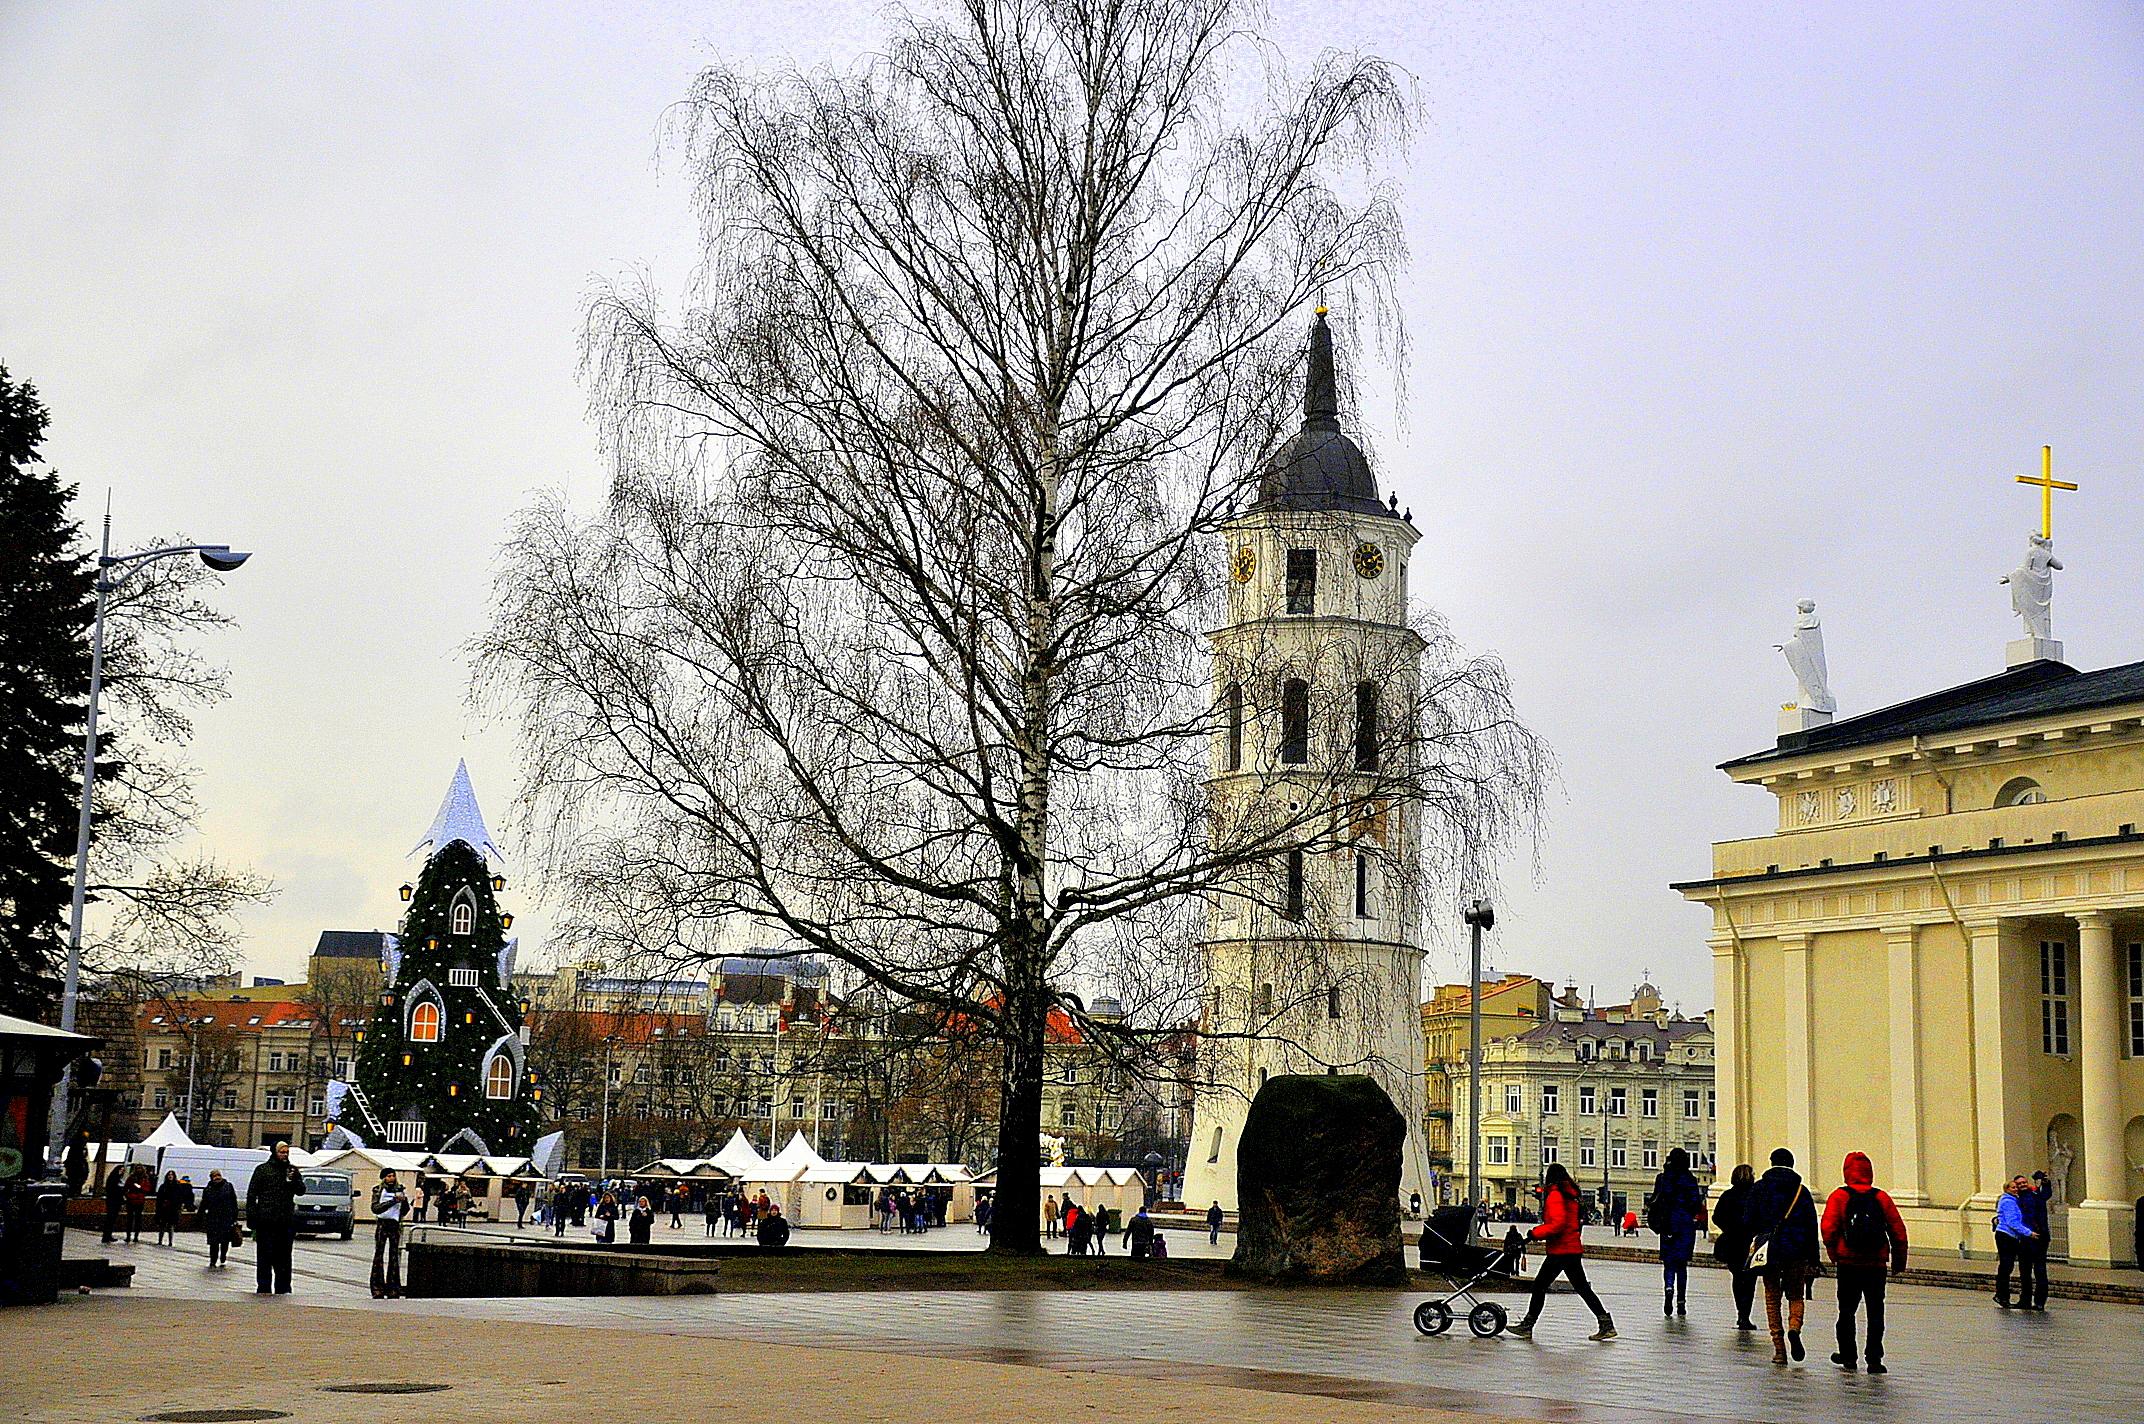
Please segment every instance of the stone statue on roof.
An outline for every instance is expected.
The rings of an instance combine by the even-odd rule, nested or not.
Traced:
[[[1793,632],[1787,641],[1774,647],[1783,653],[1798,683],[1797,707],[1806,712],[1830,714],[1836,712],[1836,702],[1828,688],[1828,672],[1820,622],[1816,614],[1814,601],[1806,598],[1797,602],[1797,616]]]
[[[2043,533],[2029,534],[2028,548],[2023,564],[1999,581],[2010,586],[2013,612],[2020,617],[2030,638],[2043,642],[2052,641],[2051,622],[2052,572],[2063,569],[2063,565],[2052,553],[2051,537]]]

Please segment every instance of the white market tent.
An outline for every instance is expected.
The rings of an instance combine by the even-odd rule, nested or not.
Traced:
[[[708,1160],[714,1167],[736,1178],[748,1178],[752,1173],[767,1166],[767,1160],[758,1153],[741,1130],[736,1130],[723,1148]]]
[[[173,1113],[168,1113],[162,1122],[149,1134],[142,1139],[140,1145],[146,1147],[189,1147],[197,1145]]]

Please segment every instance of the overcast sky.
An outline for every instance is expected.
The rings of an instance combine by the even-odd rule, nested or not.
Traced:
[[[1707,870],[1709,841],[1770,829],[1772,797],[1727,783],[1714,764],[1768,744],[1792,682],[1777,652],[1799,595],[1818,599],[1844,714],[1998,671],[2015,626],[1997,578],[2017,563],[2038,504],[2012,481],[2052,442],[2057,472],[2084,484],[2058,511],[2056,632],[2080,667],[2144,659],[2144,430],[2144,5],[1337,5],[1284,3],[1273,14],[1282,53],[1356,47],[1396,60],[1419,78],[1426,118],[1399,181],[1415,259],[1401,289],[1412,348],[1408,403],[1369,402],[1365,443],[1424,531],[1413,591],[1510,666],[1522,712],[1556,747],[1564,772],[1539,855],[1514,859],[1492,959],[1621,997],[1644,969],[1689,1010],[1712,1003],[1705,916],[1665,887]],[[575,364],[578,311],[591,279],[640,267],[675,285],[692,257],[684,184],[660,159],[660,117],[703,63],[847,63],[874,43],[875,6],[759,0],[749,5],[0,5],[0,361],[39,386],[55,417],[46,453],[95,506],[110,487],[121,542],[176,529],[260,551],[219,597],[243,625],[212,650],[231,665],[233,698],[200,721],[204,848],[273,875],[281,895],[245,920],[257,972],[294,975],[319,929],[392,927],[411,849],[464,755],[495,830],[511,818],[511,739],[468,713],[461,645],[483,622],[491,561],[512,511],[545,486],[592,507],[605,481]],[[548,918],[508,893],[530,944]]]

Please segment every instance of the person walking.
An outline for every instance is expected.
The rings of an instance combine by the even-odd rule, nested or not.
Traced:
[[[1811,1197],[1793,1165],[1793,1153],[1783,1146],[1772,1151],[1769,1168],[1753,1186],[1745,1216],[1752,1243],[1751,1267],[1762,1278],[1775,1366],[1806,1357],[1801,1338],[1809,1282],[1814,1276],[1820,1245],[1819,1223]]]
[[[182,1182],[175,1171],[167,1170],[163,1181],[156,1190],[154,1222],[155,1243],[159,1245],[175,1245],[176,1231],[184,1211],[192,1207],[194,1194],[190,1185]]]
[[[227,1265],[227,1255],[235,1234],[239,1213],[235,1189],[220,1169],[212,1169],[202,1193],[199,1220],[207,1242],[210,1269],[221,1268]]]
[[[114,1166],[107,1168],[103,1185],[103,1194],[106,1205],[106,1214],[102,1237],[103,1244],[114,1244],[124,1209],[131,1172]]]
[[[369,1289],[373,1298],[400,1298],[403,1293],[400,1268],[402,1222],[409,1209],[409,1194],[399,1182],[395,1169],[383,1169],[371,1202],[375,1223],[375,1245]]]
[[[1583,1265],[1580,1194],[1577,1185],[1561,1162],[1549,1164],[1542,1182],[1543,1218],[1529,1235],[1544,1242],[1544,1261],[1535,1278],[1527,1313],[1509,1332],[1522,1340],[1530,1337],[1544,1306],[1549,1287],[1558,1274],[1565,1277],[1596,1318],[1597,1330],[1589,1338],[1603,1343],[1618,1337],[1612,1318],[1589,1284]]]
[[[593,1229],[594,1239],[600,1244],[608,1245],[614,1241],[616,1224],[620,1211],[616,1198],[610,1191],[604,1191],[594,1210],[595,1223]]]
[[[704,1196],[702,1209],[705,1237],[713,1238],[723,1217],[723,1194],[710,1189]]]
[[[2010,1282],[2013,1273],[2033,1244],[2033,1231],[2025,1215],[2021,1195],[2030,1188],[2024,1177],[2011,1178],[1998,1200],[1993,1232],[1999,1254],[1994,1286],[1994,1295],[1997,1306],[2006,1310],[2011,1308]],[[2029,1310],[2032,1291],[2031,1279],[2028,1273],[2021,1283],[2021,1304]]]
[[[1155,1231],[1154,1224],[1145,1206],[1141,1206],[1127,1225],[1125,1231],[1128,1253],[1132,1259],[1147,1259],[1151,1257]]]
[[[303,1191],[303,1177],[289,1159],[289,1142],[277,1141],[268,1159],[255,1168],[250,1176],[245,1209],[256,1245],[256,1293],[290,1293],[292,1289],[292,1250],[295,1232],[295,1200]]]
[[[1209,1245],[1217,1245],[1220,1231],[1224,1223],[1225,1215],[1218,1200],[1214,1200],[1209,1208],[1205,1218],[1207,1228],[1209,1232]]]
[[[2047,1260],[2050,1240],[2048,1205],[2052,1186],[2044,1172],[2035,1172],[2029,1181],[2020,1181],[2017,1196],[2020,1210],[2031,1235],[2020,1245],[2019,1264],[2021,1270],[2018,1307],[2045,1313],[2048,1290]]]
[[[1837,1332],[1838,1349],[1831,1359],[1849,1373],[1857,1369],[1855,1318],[1857,1308],[1865,1304],[1867,1316],[1865,1358],[1869,1374],[1884,1374],[1885,1289],[1888,1275],[1904,1271],[1907,1255],[1907,1232],[1901,1216],[1887,1193],[1873,1185],[1872,1163],[1864,1153],[1849,1152],[1842,1166],[1843,1185],[1830,1194],[1820,1228],[1826,1250],[1837,1269],[1838,1315]]]
[[[1733,1168],[1729,1185],[1715,1205],[1710,1218],[1715,1233],[1714,1256],[1729,1270],[1736,1311],[1735,1330],[1747,1332],[1757,1328],[1751,1317],[1758,1277],[1749,1268],[1750,1229],[1747,1223],[1748,1200],[1755,1182],[1755,1173],[1750,1164],[1742,1163]]]
[[[1663,1310],[1664,1316],[1685,1316],[1689,1266],[1698,1232],[1706,1228],[1705,1192],[1690,1170],[1688,1151],[1679,1146],[1668,1153],[1665,1169],[1657,1176],[1648,1210],[1650,1227],[1659,1237],[1664,1289]]]
[[[1046,1197],[1043,1213],[1046,1239],[1054,1239],[1059,1236],[1062,1209],[1053,1192]]]
[[[531,1188],[523,1182],[513,1187],[513,1198],[516,1210],[516,1223],[517,1229],[525,1226],[528,1208],[531,1198]]]
[[[125,1240],[130,1244],[138,1243],[145,1206],[153,1195],[154,1181],[149,1167],[137,1165],[131,1169],[125,1191],[126,1213]]]
[[[648,1198],[642,1195],[636,1201],[628,1220],[629,1239],[632,1244],[645,1245],[650,1243],[656,1213]]]

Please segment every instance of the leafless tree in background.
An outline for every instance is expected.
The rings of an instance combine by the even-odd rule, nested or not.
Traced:
[[[900,1001],[971,1021],[992,1046],[1002,1152],[993,1250],[1039,1250],[1039,1139],[1047,1025],[1056,1010],[1126,1072],[1203,1004],[1202,915],[1214,894],[1268,894],[1278,856],[1339,850],[1386,807],[1420,805],[1435,868],[1478,857],[1524,816],[1538,785],[1539,751],[1511,719],[1500,668],[1433,644],[1418,706],[1394,698],[1382,768],[1363,772],[1344,754],[1285,769],[1290,795],[1210,804],[1210,667],[1201,635],[1219,616],[1218,536],[1292,417],[1304,313],[1323,290],[1383,312],[1402,241],[1393,207],[1364,177],[1350,195],[1338,184],[1401,135],[1406,107],[1396,75],[1378,60],[1330,53],[1250,100],[1236,81],[1271,57],[1238,0],[971,0],[940,19],[896,13],[887,51],[857,68],[754,79],[722,68],[703,73],[680,112],[704,222],[704,267],[682,310],[644,289],[612,289],[592,303],[589,346],[597,405],[617,454],[609,506],[589,521],[546,499],[521,515],[497,572],[495,620],[478,644],[480,689],[517,718],[535,829],[576,942],[602,937],[672,963],[713,957],[726,922],[756,923]],[[1126,1001],[1122,1021],[1090,1018],[1087,997],[1110,990]]]

